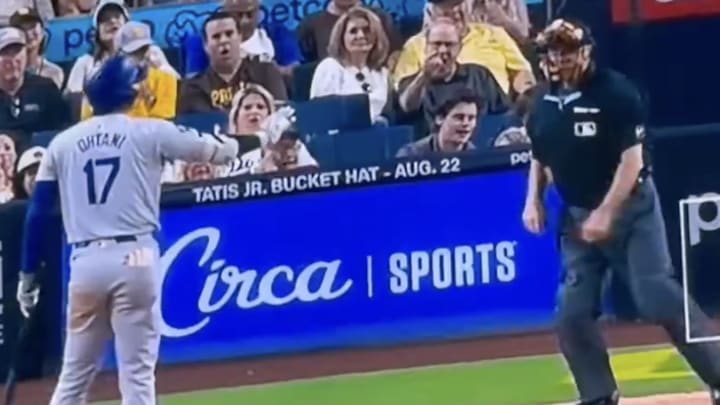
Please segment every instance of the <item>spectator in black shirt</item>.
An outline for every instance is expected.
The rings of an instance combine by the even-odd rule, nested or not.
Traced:
[[[510,99],[501,88],[490,71],[484,66],[473,64],[461,64],[456,61],[462,45],[461,34],[452,20],[439,18],[430,24],[426,31],[426,53],[427,57],[422,71],[402,79],[399,85],[399,102],[402,109],[406,112],[411,113],[422,109],[424,118],[428,126],[432,125],[433,118],[432,113],[444,99],[462,89],[470,89],[484,99],[486,103],[486,110],[482,113],[497,114],[506,112],[510,105]]]
[[[23,132],[25,136],[30,136],[33,132],[60,129],[69,123],[69,110],[62,97],[60,91],[52,80],[26,72],[27,59],[25,34],[17,28],[7,27],[0,29],[0,130],[10,130]]]
[[[402,147],[397,153],[397,157],[423,156],[440,153],[447,154],[477,149],[470,139],[475,132],[478,122],[484,110],[484,101],[472,90],[463,88],[454,94],[448,96],[441,102],[433,113],[433,132],[426,137]]]

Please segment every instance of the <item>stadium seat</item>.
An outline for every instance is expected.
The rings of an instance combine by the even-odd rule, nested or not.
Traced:
[[[489,114],[482,117],[473,137],[472,141],[478,148],[493,147],[493,143],[496,137],[505,129],[512,125],[515,121],[514,116],[507,114]]]
[[[31,146],[39,146],[47,148],[49,144],[54,137],[59,131],[50,130],[52,131],[45,131],[37,132],[33,134],[32,139]]]
[[[307,101],[310,97],[310,90],[313,76],[318,63],[319,62],[310,62],[297,66],[293,71],[293,75],[291,89],[291,97],[293,101]]]
[[[423,22],[423,16],[412,16],[408,15],[400,18],[397,24],[400,34],[405,41],[422,30]]]
[[[362,130],[343,131],[333,136],[315,136],[306,144],[309,150],[323,168],[342,168],[377,164],[388,159],[392,159],[400,148],[413,140],[413,128],[409,126],[392,126],[390,127],[375,127]]]
[[[359,94],[347,96],[329,96],[318,98],[303,102],[297,102],[291,103],[296,110],[297,126],[300,133],[310,137],[337,133],[346,130],[356,130],[368,128],[372,126],[369,109],[369,100],[367,94]]]
[[[207,54],[205,52],[202,36],[198,34],[186,35],[183,43],[183,47],[181,52],[182,56],[182,73],[183,77],[188,78],[203,72],[207,68],[209,61]]]

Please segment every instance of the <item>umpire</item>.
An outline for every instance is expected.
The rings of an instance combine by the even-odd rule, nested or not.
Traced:
[[[657,193],[650,174],[650,163],[643,145],[645,136],[644,107],[638,92],[626,77],[615,71],[595,67],[592,58],[593,42],[590,31],[580,23],[560,19],[552,22],[538,37],[537,44],[541,53],[541,66],[549,81],[533,102],[527,128],[532,144],[532,159],[523,219],[526,229],[535,234],[543,231],[545,223],[543,199],[549,169],[552,180],[566,205],[560,235],[562,259],[565,275],[559,291],[556,324],[560,347],[576,382],[582,405],[618,405],[620,395],[610,365],[606,347],[596,322],[601,310],[601,289],[604,273],[609,268],[626,281],[641,316],[649,321],[663,326],[673,342],[695,371],[710,388],[713,404],[720,405],[720,346],[713,343],[689,344],[685,342],[685,331],[682,290],[674,278]],[[694,302],[689,302],[693,335],[711,336],[709,321]]]

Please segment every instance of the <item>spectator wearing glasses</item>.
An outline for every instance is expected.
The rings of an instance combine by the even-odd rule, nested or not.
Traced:
[[[59,66],[51,62],[44,57],[44,53],[47,45],[47,39],[45,29],[45,24],[42,18],[34,8],[29,8],[25,7],[17,10],[10,18],[9,22],[11,26],[19,29],[25,32],[27,43],[27,71],[51,79],[56,85],[61,90],[64,82],[64,72]]]
[[[102,63],[116,51],[114,40],[115,36],[120,29],[129,19],[129,12],[122,0],[101,0],[95,9],[92,16],[92,20],[94,31],[94,40],[92,53],[83,55],[78,58],[72,68],[69,75],[65,90],[66,93],[82,93],[85,82],[95,73]]]
[[[470,89],[463,89],[451,95],[441,103],[437,107],[433,114],[433,128],[430,135],[417,141],[404,146],[397,152],[397,157],[417,157],[438,154],[450,154],[477,149],[471,140],[484,109],[484,101]]]
[[[114,47],[117,51],[131,56],[137,63],[146,67],[147,71],[147,78],[141,83],[138,96],[134,104],[128,113],[134,117],[146,117],[164,119],[171,119],[175,117],[176,113],[178,87],[177,74],[169,65],[161,50],[159,56],[151,51],[154,46],[151,36],[150,27],[145,23],[129,21],[117,32],[114,42]],[[81,113],[81,119],[90,118],[93,114],[92,109],[88,102],[84,98]]]
[[[229,111],[235,94],[245,86],[252,83],[261,85],[270,91],[274,98],[281,100],[287,100],[287,91],[282,75],[274,63],[262,62],[255,58],[250,57],[241,47],[240,25],[231,13],[220,11],[211,15],[204,23],[203,30],[205,45],[205,50],[209,57],[210,64],[203,74],[185,81],[181,84],[179,114],[218,111]]]
[[[431,19],[450,19],[461,34],[461,46],[457,59],[461,64],[475,64],[483,66],[489,69],[504,92],[509,95],[513,96],[521,94],[535,82],[531,66],[515,42],[503,28],[488,24],[469,22],[469,13],[467,3],[462,0],[431,0]],[[428,57],[426,53],[426,34],[421,32],[408,40],[403,48],[394,71],[394,80],[397,86],[405,78],[415,74],[422,70],[424,64]]]
[[[20,30],[13,27],[0,28],[0,130],[17,131],[28,137],[34,132],[59,129],[69,122],[69,110],[62,97],[60,91],[52,80],[27,72],[26,35]]]
[[[445,18],[436,18],[425,30],[425,52],[426,58],[424,62],[422,71],[401,80],[399,86],[399,104],[404,111],[409,112],[417,111],[421,108],[424,114],[425,122],[431,126],[433,121],[433,113],[441,101],[463,89],[470,89],[483,97],[486,101],[487,113],[494,114],[504,113],[510,109],[510,99],[501,88],[490,71],[484,66],[473,64],[464,64],[457,62],[461,47],[461,35],[452,20]]]
[[[370,118],[377,123],[387,123],[392,106],[392,89],[388,71],[384,64],[389,48],[388,40],[379,18],[371,10],[357,6],[341,16],[333,28],[328,47],[328,56],[319,63],[313,75],[310,92],[310,99],[330,95],[340,95],[367,94],[370,102]]]

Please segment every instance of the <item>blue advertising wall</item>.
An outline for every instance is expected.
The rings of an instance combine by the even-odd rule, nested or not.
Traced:
[[[461,338],[526,331],[550,326],[560,268],[555,236],[559,201],[553,195],[548,201],[551,213],[548,231],[538,238],[523,231],[520,218],[525,189],[524,165],[514,165],[524,155],[510,154],[506,167],[413,181],[366,184],[355,187],[246,199],[241,196],[207,204],[194,198],[209,190],[220,196],[232,188],[223,183],[181,185],[179,190],[166,190],[164,194],[183,194],[177,204],[170,198],[163,205],[163,339],[160,358],[163,364],[303,351]],[[655,143],[656,179],[661,198],[674,263],[680,264],[678,199],[720,192],[717,181],[720,169],[712,163],[720,125],[693,129],[671,129],[669,136],[658,136]],[[691,292],[712,315],[720,308],[717,293],[720,233],[720,202],[704,204],[695,208],[697,241],[689,241]],[[604,308],[625,319],[635,319],[635,311],[621,280],[611,279],[609,295],[614,305]],[[49,305],[48,310],[56,320],[64,305]],[[3,251],[4,259],[10,261],[16,253]],[[58,281],[59,290],[67,285]]]
[[[559,264],[552,231],[538,238],[524,231],[520,219],[526,178],[522,171],[513,171],[401,184],[376,186],[226,204],[166,210],[162,213],[163,237],[162,275],[163,279],[161,363],[201,361],[339,347],[346,348],[526,331],[551,326]]]
[[[151,26],[154,40],[161,48],[179,48],[185,35],[199,33],[205,18],[220,6],[218,1],[212,2],[163,6],[141,9],[132,12],[132,19],[146,22]],[[53,61],[60,62],[72,60],[88,52],[91,48],[93,34],[90,17],[74,17],[53,19],[48,25],[49,42],[46,56]],[[280,23],[293,30],[305,16],[323,10],[328,0],[264,0],[262,4],[263,22]],[[366,5],[381,8],[392,14],[396,19],[406,16],[421,15],[425,0],[363,0]],[[541,4],[544,0],[526,0],[528,4]]]

